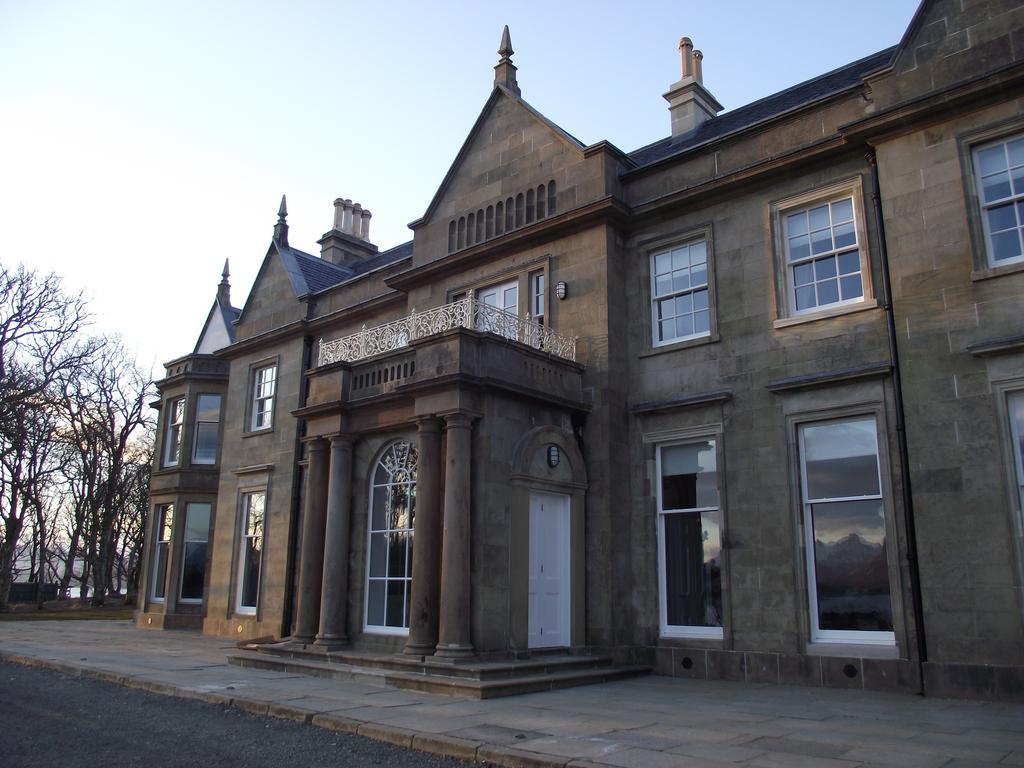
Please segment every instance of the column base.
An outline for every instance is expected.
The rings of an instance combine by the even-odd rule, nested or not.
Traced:
[[[435,644],[425,644],[407,643],[403,649],[402,653],[405,655],[420,656],[425,657],[435,655]]]
[[[293,635],[287,638],[286,638],[284,642],[290,645],[302,645],[304,646],[313,644],[315,637],[312,635]]]
[[[350,643],[346,635],[318,635],[313,644],[315,646],[329,651],[346,646]]]
[[[436,658],[449,659],[453,660],[474,658],[476,655],[474,649],[471,645],[462,645],[452,644],[445,646],[438,645],[434,654]]]

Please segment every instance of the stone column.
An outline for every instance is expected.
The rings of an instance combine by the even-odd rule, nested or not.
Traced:
[[[409,629],[409,636],[403,652],[412,655],[430,655],[434,653],[438,638],[442,527],[440,490],[441,480],[441,448],[440,419],[430,416],[418,421],[418,458]]]
[[[352,485],[352,438],[347,435],[336,435],[331,438],[330,463],[328,490],[319,631],[315,644],[329,648],[347,644],[347,613]]]
[[[436,649],[436,656],[450,658],[463,658],[472,656],[470,600],[471,593],[470,538],[471,517],[470,513],[471,417],[464,413],[445,415],[447,442],[445,476],[439,640]]]
[[[307,443],[308,463],[302,529],[302,543],[300,555],[296,621],[292,641],[311,644],[316,634],[319,616],[323,569],[325,524],[327,500],[327,441],[320,437]]]

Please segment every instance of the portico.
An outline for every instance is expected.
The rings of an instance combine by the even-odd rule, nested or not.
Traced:
[[[381,651],[448,662],[529,654],[526,630],[527,584],[520,578],[529,562],[529,491],[562,486],[530,482],[531,465],[543,466],[548,445],[554,445],[563,465],[554,472],[571,491],[580,544],[573,558],[572,602],[579,607],[573,644],[567,624],[562,646],[584,645],[582,528],[585,476],[582,457],[566,425],[586,412],[580,385],[583,366],[536,347],[555,347],[556,333],[514,318],[492,317],[487,331],[458,326],[426,334],[421,314],[417,331],[393,337],[395,348],[363,359],[331,359],[342,345],[322,343],[317,366],[308,372],[310,398],[294,415],[307,419],[306,465],[298,556],[294,630],[289,644],[327,651]],[[370,328],[357,348],[366,350]]]

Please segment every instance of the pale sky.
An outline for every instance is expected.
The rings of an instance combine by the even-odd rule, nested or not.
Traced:
[[[586,144],[606,139],[628,152],[669,134],[669,115],[661,94],[679,77],[678,38],[687,34],[704,54],[704,83],[728,111],[895,44],[914,13],[918,0],[872,0],[826,4],[804,0],[689,2],[538,2],[488,3],[400,2],[261,2],[0,0],[0,215],[4,236],[3,262],[55,271],[90,297],[98,331],[120,333],[146,367],[191,352],[215,293],[224,258],[230,258],[233,304],[241,306],[267,250],[281,193],[287,193],[291,244],[316,255],[316,240],[331,227],[335,197],[348,197],[372,210],[371,240],[383,250],[412,238],[407,223],[421,216],[491,91],[502,25],[509,24],[523,98]]]

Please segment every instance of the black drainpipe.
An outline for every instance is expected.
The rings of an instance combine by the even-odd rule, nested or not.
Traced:
[[[298,531],[301,514],[301,492],[304,479],[304,468],[298,464],[302,459],[303,444],[302,439],[306,433],[306,420],[300,417],[296,422],[296,428],[294,448],[294,459],[295,471],[292,484],[288,549],[288,563],[286,573],[285,596],[282,625],[290,636],[293,629],[292,624],[294,617],[294,594],[298,556]],[[302,364],[299,373],[299,408],[303,408],[307,403],[310,385],[306,372],[311,367],[312,361],[313,337],[305,336],[303,342]]]
[[[921,694],[925,695],[924,665],[928,659],[917,546],[916,528],[909,465],[909,452],[906,432],[900,361],[897,344],[889,262],[888,258],[876,155],[872,149],[865,157],[871,169],[872,198],[877,231],[879,255],[882,269],[882,299],[887,321],[889,351],[892,370],[903,506],[905,513],[907,536],[907,555],[911,585],[912,604],[915,621]]]

